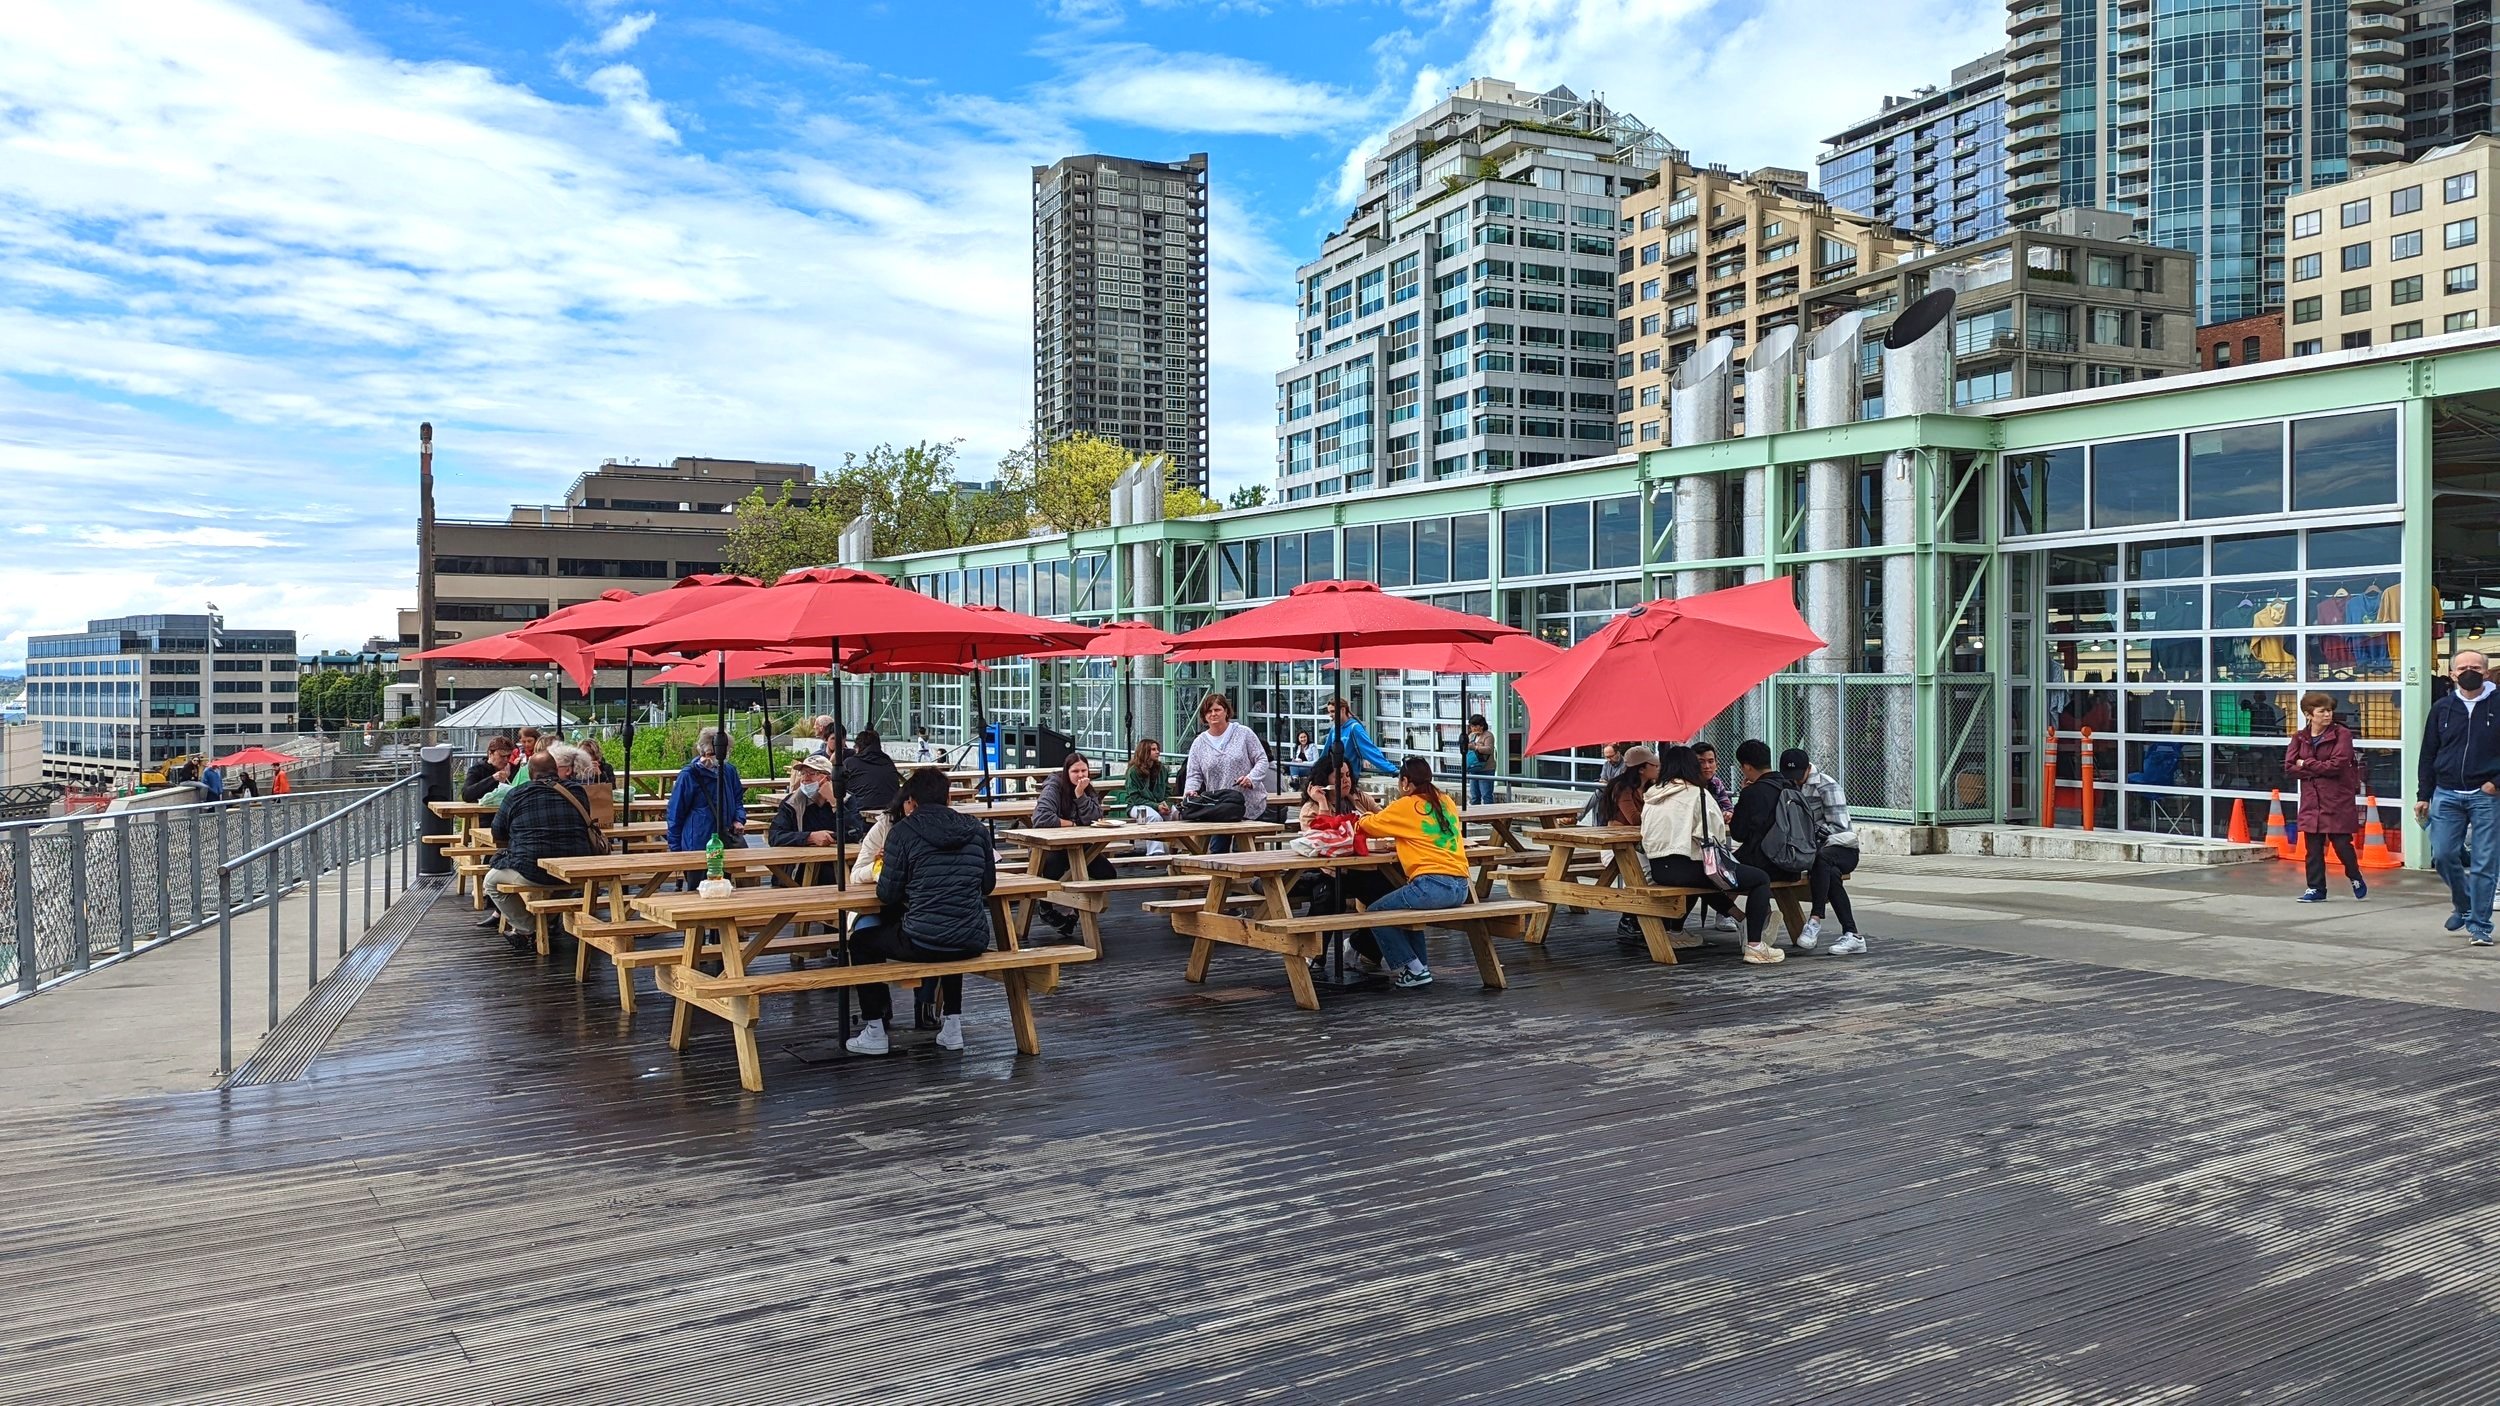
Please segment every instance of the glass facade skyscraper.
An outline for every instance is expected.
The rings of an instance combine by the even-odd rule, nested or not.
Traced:
[[[1947,246],[1992,238],[2005,231],[2004,166],[2005,107],[2003,55],[2000,51],[1955,69],[1947,85],[1885,100],[1882,112],[1828,139],[1829,148],[1818,161],[1819,192],[1834,208],[1876,217]]]
[[[2086,205],[2136,216],[2147,241],[2200,255],[2200,322],[2220,322],[2281,306],[2284,295],[2283,202],[2292,192],[2345,179],[2351,127],[2349,0],[2013,0],[2008,9],[2006,187],[2010,219],[2028,225],[2054,209]]]

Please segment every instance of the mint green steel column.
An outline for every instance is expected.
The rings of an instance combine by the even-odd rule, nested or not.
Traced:
[[[2412,810],[2413,788],[2436,665],[2434,619],[2436,584],[2433,578],[2433,440],[2428,363],[2412,362],[2412,392],[2402,412],[2404,518],[2401,593],[2404,616],[2399,634],[2402,657],[2401,772],[2398,801],[2402,825],[2404,862],[2407,868],[2428,869],[2427,834]]]

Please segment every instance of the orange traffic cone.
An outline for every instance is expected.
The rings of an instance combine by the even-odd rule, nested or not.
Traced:
[[[2237,844],[2246,844],[2250,842],[2250,834],[2247,819],[2244,799],[2235,799],[2227,831],[2227,838],[2229,842]]]
[[[2365,801],[2367,816],[2363,848],[2359,857],[2360,866],[2365,870],[2401,869],[2403,861],[2388,848],[2384,826],[2380,819],[2376,800],[2372,796]]]
[[[2279,859],[2290,861],[2298,857],[2286,833],[2279,789],[2272,793],[2264,843],[2273,850]]]

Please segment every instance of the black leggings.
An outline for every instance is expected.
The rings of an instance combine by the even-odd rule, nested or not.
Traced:
[[[854,966],[893,961],[916,962],[942,962],[968,960],[979,953],[921,948],[908,940],[896,923],[882,922],[854,927],[848,944],[850,961]],[[887,983],[875,982],[858,987],[862,1018],[882,1021],[891,1017],[891,994]],[[963,976],[949,973],[940,979],[944,1014],[959,1016],[962,1010]]]
[[[1313,915],[1347,913],[1357,902],[1367,907],[1397,887],[1382,871],[1374,869],[1352,869],[1333,874],[1316,873],[1309,876],[1302,891],[1308,902],[1307,911]],[[1347,936],[1357,953],[1375,962],[1383,959],[1376,939],[1369,930],[1356,930]]]
[[[2323,890],[2326,882],[2326,849],[2330,843],[2349,881],[2359,882],[2361,877],[2351,833],[2330,834],[2313,831],[2303,831],[2303,842],[2305,853],[2307,887],[2312,890]]]
[[[1857,930],[1851,904],[1843,881],[1857,867],[1858,851],[1844,848],[1829,848],[1821,852],[1807,875],[1812,917],[1819,919],[1824,915],[1827,906],[1835,913],[1844,932],[1853,933]]]
[[[1744,901],[1745,942],[1757,945],[1762,939],[1770,909],[1769,876],[1761,869],[1736,863],[1729,869],[1737,887],[1729,897],[1742,897]],[[1654,883],[1675,887],[1710,889],[1715,888],[1697,860],[1684,856],[1671,855],[1650,858],[1651,878]]]

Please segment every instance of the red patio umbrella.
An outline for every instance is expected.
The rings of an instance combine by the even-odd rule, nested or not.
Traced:
[[[1128,721],[1119,715],[1125,710],[1129,680],[1128,659],[1144,657],[1160,657],[1169,653],[1176,636],[1145,620],[1112,620],[1101,627],[1093,640],[1078,648],[1042,652],[1029,656],[1034,659],[1115,658],[1115,681],[1122,707],[1115,708],[1114,725],[1118,726]]]
[[[1286,597],[1186,633],[1174,642],[1175,657],[1213,657],[1209,646],[1224,648],[1223,658],[1240,658],[1231,649],[1287,650],[1341,656],[1349,646],[1423,645],[1488,642],[1526,632],[1493,620],[1389,594],[1369,581],[1328,580],[1305,583]],[[1332,721],[1331,750],[1342,751],[1342,737]]]
[[[629,795],[632,787],[632,750],[634,738],[634,666],[674,661],[675,651],[641,650],[609,643],[625,633],[719,603],[742,592],[761,589],[755,578],[729,574],[701,573],[687,575],[664,589],[643,593],[609,590],[594,600],[567,607],[515,632],[536,637],[569,637],[591,645],[591,664],[620,664],[625,671],[624,779]],[[715,688],[721,731],[726,734],[725,688]],[[591,685],[584,683],[586,699]]]
[[[528,635],[523,628],[458,644],[443,646],[409,656],[415,659],[438,659],[456,662],[549,664],[561,671],[554,687],[555,731],[562,737],[561,676],[568,673],[581,685],[585,699],[589,697],[596,668],[584,643],[564,635]]]
[[[255,745],[243,748],[213,760],[211,764],[221,768],[248,767],[280,767],[296,762],[298,758]]]
[[[1551,663],[1512,682],[1532,717],[1525,750],[1537,753],[1594,745],[1622,737],[1688,738],[1747,691],[1825,644],[1797,612],[1792,578],[1785,576],[1686,598],[1655,601],[1632,608]]]
[[[861,672],[915,672],[918,666],[937,664],[966,667],[1006,658],[1061,657],[1074,650],[1088,649],[1105,633],[1090,627],[1038,617],[990,604],[974,604],[960,608],[978,616],[993,633],[941,641],[924,641],[871,648],[855,658],[846,658],[845,669]],[[991,797],[985,678],[974,682],[977,749],[982,778],[979,796]]]

